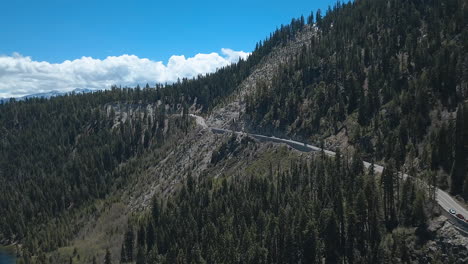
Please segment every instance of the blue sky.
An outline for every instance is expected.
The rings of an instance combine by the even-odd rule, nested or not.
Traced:
[[[210,54],[214,52],[224,58],[228,55],[221,53],[222,48],[248,52],[252,51],[257,41],[264,38],[279,25],[289,23],[291,18],[309,14],[313,10],[321,9],[325,11],[329,5],[333,4],[335,0],[297,1],[293,0],[285,1],[248,1],[244,0],[224,2],[220,1],[186,1],[174,0],[170,1],[116,0],[112,1],[66,0],[16,0],[0,2],[0,15],[0,57],[28,57],[32,63],[43,61],[53,64],[61,63],[66,60],[75,60],[83,57],[104,60],[109,56],[133,55],[139,58],[146,58],[152,61],[162,61],[165,65],[173,55],[183,55],[187,58],[191,58],[198,54]],[[31,92],[21,86],[14,89],[23,90],[14,94],[0,86],[0,97]],[[53,82],[46,87],[53,88]],[[37,90],[48,90],[43,87]]]
[[[168,1],[116,0],[112,1],[86,0],[16,0],[12,1],[1,1],[0,32],[2,39],[0,46],[0,54],[7,55],[17,52],[24,55],[31,56],[35,59],[56,62],[88,56],[102,59],[110,55],[131,54],[157,60],[167,60],[171,55],[180,54],[192,56],[198,53],[207,53],[226,48],[237,50],[251,51],[257,41],[268,35],[277,26],[288,23],[290,19],[320,8],[326,10],[327,6],[336,2],[331,0],[307,1],[244,1],[184,1],[176,0]]]

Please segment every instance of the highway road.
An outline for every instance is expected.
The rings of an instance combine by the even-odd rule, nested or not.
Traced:
[[[261,141],[273,142],[278,143],[283,143],[288,145],[298,150],[303,152],[322,151],[320,147],[288,139],[279,138],[272,136],[268,136],[237,131],[228,130],[226,129],[209,127],[206,123],[203,117],[198,116],[192,114],[189,115],[195,118],[197,124],[205,129],[211,129],[211,131],[218,134],[231,133],[242,135],[248,135]],[[456,213],[468,218],[468,211],[446,192],[436,187],[436,200],[440,207],[448,213],[447,215],[451,215],[449,212],[450,209],[455,209]],[[458,222],[459,226],[463,226],[464,228],[468,230],[468,223],[465,222],[452,215],[453,220]],[[382,173],[384,168],[383,166],[374,163],[374,168],[375,172]],[[337,154],[332,151],[323,149],[325,154],[330,156],[334,156]],[[366,168],[370,168],[371,163],[364,161],[363,163]],[[400,175],[404,178],[409,177],[407,174]],[[423,182],[422,182],[422,184],[428,184]]]

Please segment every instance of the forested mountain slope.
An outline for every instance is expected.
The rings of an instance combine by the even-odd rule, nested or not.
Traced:
[[[338,4],[324,14],[317,12],[306,18],[293,19],[289,25],[282,26],[258,44],[250,57],[203,77],[155,87],[116,88],[106,91],[0,104],[0,243],[16,243],[23,263],[100,263],[106,259],[116,263],[362,263],[464,262],[468,259],[466,242],[440,214],[429,191],[410,179],[400,180],[396,171],[402,170],[448,189],[454,194],[467,195],[468,111],[468,58],[467,2],[460,0],[386,0],[360,0],[345,4]],[[322,154],[306,154],[275,144],[264,144],[246,136],[217,135],[196,125],[189,116],[190,112],[206,116],[209,126],[284,136],[326,145],[343,153],[332,159]],[[388,168],[381,176],[362,167],[362,158],[386,164]]]
[[[165,113],[164,106],[145,104],[138,105],[125,103],[102,104],[98,105],[79,97],[59,98],[47,102],[42,101],[5,105],[0,109],[2,126],[0,160],[0,229],[4,240],[21,240],[29,236],[37,236],[42,224],[60,216],[64,212],[70,212],[94,199],[103,198],[118,186],[126,183],[127,176],[122,166],[132,158],[137,158],[148,150],[161,146],[169,135],[188,126],[188,120],[170,119]],[[51,248],[64,243],[65,237],[40,243],[42,247]],[[64,235],[56,231],[56,237]]]
[[[319,13],[313,18],[294,20],[300,30],[272,50],[243,82],[236,93],[210,113],[208,124],[212,126],[292,137],[314,142],[324,141],[334,147],[349,146],[357,151],[352,164],[328,163],[325,158],[313,160],[311,168],[305,161],[276,170],[274,161],[266,166],[270,172],[238,171],[234,177],[225,177],[220,184],[217,173],[212,180],[208,175],[197,183],[190,177],[173,200],[154,200],[152,212],[139,225],[130,227],[124,238],[137,236],[136,244],[123,242],[121,256],[124,262],[151,263],[321,263],[402,263],[447,261],[463,263],[468,256],[451,251],[459,245],[463,252],[467,248],[440,234],[449,229],[442,217],[428,225],[428,219],[439,214],[430,194],[411,180],[400,181],[396,170],[407,170],[410,174],[447,187],[449,174],[466,176],[465,156],[467,142],[464,109],[467,92],[467,60],[466,2],[461,1],[357,1],[351,4],[338,5],[323,18]],[[376,178],[372,172],[365,172],[360,165],[360,155],[388,165],[383,175]],[[231,139],[216,153],[237,156],[235,139]],[[339,139],[340,131],[346,135]],[[363,188],[362,198],[358,188]],[[461,186],[458,182],[450,186]]]
[[[29,255],[40,255],[42,260],[43,253],[68,244],[81,227],[77,226],[75,221],[85,215],[96,214],[96,204],[109,199],[126,191],[131,182],[138,184],[143,181],[137,173],[147,169],[141,167],[143,163],[148,164],[148,157],[163,157],[175,152],[167,147],[175,147],[174,140],[190,130],[193,125],[187,114],[191,111],[207,112],[231,94],[270,50],[280,43],[285,42],[300,29],[297,23],[277,31],[267,40],[257,46],[256,51],[247,59],[221,69],[215,73],[189,80],[183,79],[174,84],[129,88],[114,87],[110,90],[83,94],[69,94],[48,99],[40,98],[28,98],[22,101],[0,102],[0,243],[22,243],[21,251],[26,262],[30,260]],[[160,180],[146,175],[146,182],[151,179],[149,186]],[[181,180],[177,178],[165,181],[164,187]],[[147,186],[139,186],[145,191],[154,194]],[[147,197],[140,200],[144,206]],[[130,205],[138,202],[131,198]],[[178,173],[177,168],[168,167]],[[137,178],[133,182],[129,175]]]
[[[466,131],[466,117],[463,110],[468,94],[468,42],[467,1],[397,1],[358,1],[337,6],[322,18],[319,12],[315,15],[315,32],[306,44],[276,70],[271,81],[258,80],[255,91],[245,97],[246,107],[242,116],[249,130],[269,134],[284,135],[316,143],[323,141],[329,147],[342,148],[350,145],[359,149],[367,159],[384,162],[392,160],[398,168],[406,164],[408,169],[415,167],[419,169],[441,170],[437,183],[446,188],[452,183],[454,195],[462,193],[468,198],[468,189],[462,190],[467,168],[457,164],[455,171],[453,166],[456,159],[467,160],[463,153],[468,152],[466,132],[455,135],[455,131]],[[458,112],[458,121],[454,121]]]

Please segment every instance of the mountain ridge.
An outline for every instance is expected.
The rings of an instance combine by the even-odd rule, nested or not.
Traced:
[[[108,256],[113,262],[132,263],[367,263],[465,262],[467,241],[447,220],[435,203],[431,191],[417,182],[425,181],[464,197],[463,190],[452,190],[453,180],[464,182],[464,144],[468,112],[463,91],[466,86],[462,57],[467,35],[459,16],[468,6],[463,1],[431,2],[409,3],[401,0],[383,1],[362,0],[344,4],[338,4],[323,17],[319,12],[306,19],[294,19],[258,45],[250,58],[203,78],[181,81],[167,87],[120,89],[20,103],[0,105],[0,163],[0,224],[0,235],[22,242],[21,254],[24,261],[34,259],[41,263],[91,263]],[[194,114],[204,116],[208,127],[247,132],[266,131],[265,136],[275,135],[329,147],[338,153],[333,159],[319,153],[303,153],[281,144],[260,141],[245,134],[218,135],[195,123]],[[370,157],[386,166],[381,174],[364,168],[362,160]],[[433,68],[416,53],[428,47],[437,62]],[[434,27],[448,25],[423,34],[426,19],[437,15]],[[64,167],[50,163],[63,155],[70,158]],[[418,180],[399,179],[399,171],[404,171]],[[33,220],[44,225],[31,226],[29,215],[39,215]],[[461,69],[443,68],[454,61]],[[8,189],[1,189],[8,179],[13,179]],[[429,102],[421,102],[422,95],[431,95]],[[3,201],[17,201],[14,208]],[[363,24],[355,35],[348,33]],[[30,195],[17,196],[22,191]]]
[[[0,103],[5,103],[10,101],[11,100],[20,101],[33,98],[40,98],[49,99],[52,97],[67,95],[75,93],[75,94],[84,93],[91,93],[97,90],[93,89],[85,88],[76,88],[71,91],[67,92],[63,92],[56,90],[52,90],[47,92],[35,93],[18,97],[4,98],[0,98]]]

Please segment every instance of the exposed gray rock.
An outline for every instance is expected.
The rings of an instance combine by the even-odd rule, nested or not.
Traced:
[[[307,25],[305,30],[299,34],[285,46],[276,47],[271,53],[264,58],[262,60],[253,72],[239,86],[237,91],[231,97],[226,100],[228,103],[217,108],[207,120],[208,125],[212,127],[224,128],[229,129],[244,130],[245,126],[244,122],[241,118],[245,110],[245,96],[254,92],[256,87],[257,82],[262,81],[269,84],[280,66],[296,55],[301,50],[302,46],[308,44],[313,35],[316,34],[316,29],[308,25]]]
[[[427,243],[424,255],[429,256],[436,256],[437,258],[445,263],[468,263],[468,239],[467,235],[449,222],[446,216],[441,215],[441,216],[434,218],[430,223],[428,227],[429,232],[431,232],[433,239]],[[430,261],[425,263],[432,263]]]

